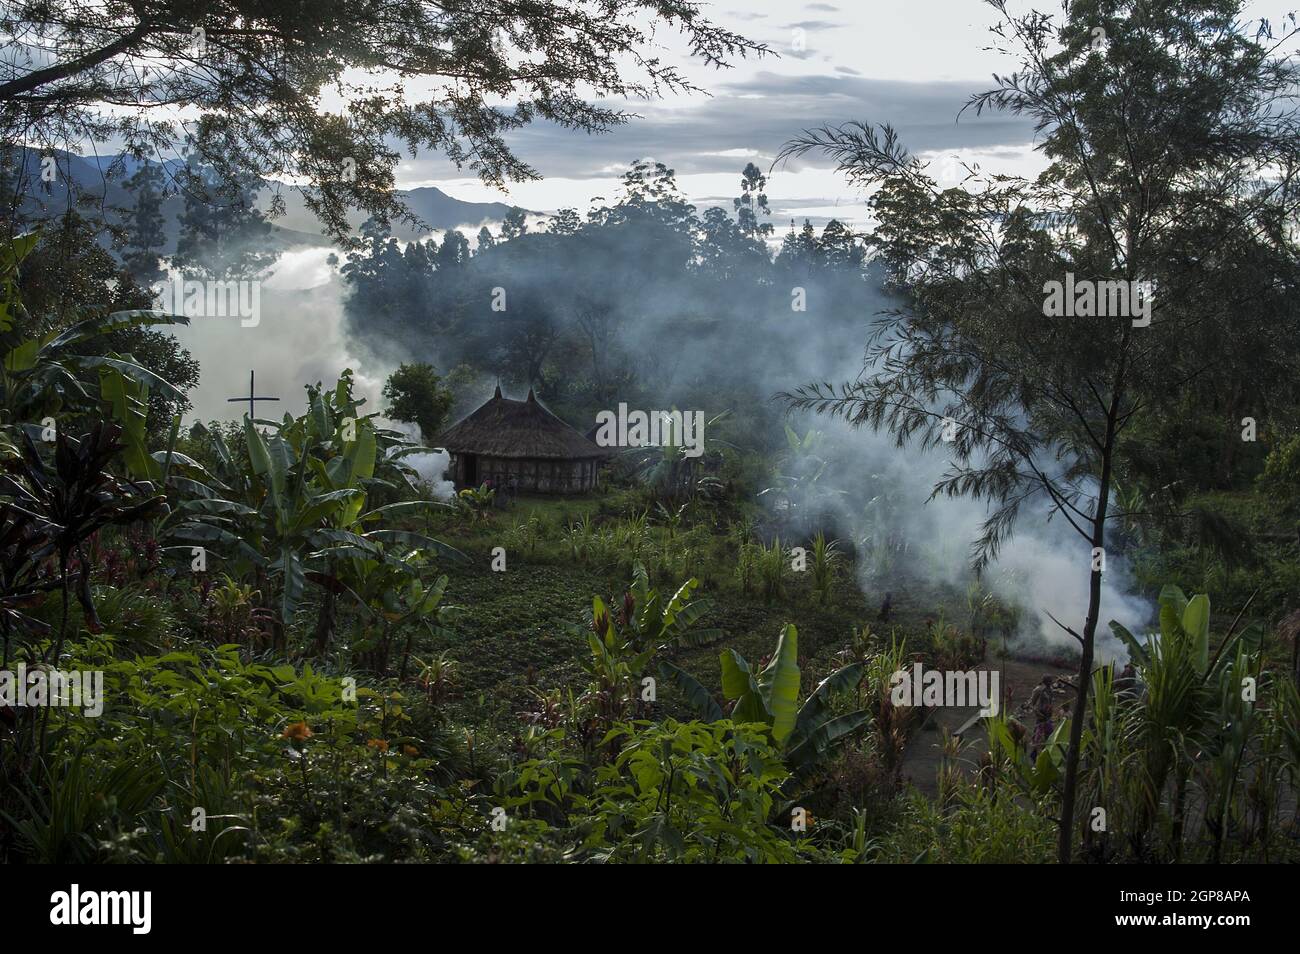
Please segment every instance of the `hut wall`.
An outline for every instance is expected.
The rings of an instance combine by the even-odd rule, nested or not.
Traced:
[[[513,487],[518,491],[557,494],[580,493],[593,490],[596,484],[597,462],[593,459],[568,460],[523,458],[519,459],[479,456],[477,478],[479,482],[490,481],[496,487],[504,489]],[[463,477],[463,466],[458,462],[454,470],[458,484]]]

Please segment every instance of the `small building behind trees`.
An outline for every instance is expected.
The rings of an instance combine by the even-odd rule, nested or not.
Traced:
[[[574,494],[596,490],[599,463],[610,454],[543,407],[531,388],[523,401],[504,398],[498,384],[492,399],[443,432],[437,443],[450,454],[449,476],[458,489],[490,483],[495,488],[512,492],[532,492],[548,494]]]

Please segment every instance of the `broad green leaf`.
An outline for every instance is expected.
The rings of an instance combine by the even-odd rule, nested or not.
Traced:
[[[819,763],[842,737],[850,734],[871,720],[873,714],[867,710],[859,710],[821,723],[802,740],[788,748],[785,761],[794,771],[805,771]]]
[[[706,722],[714,722],[723,718],[723,713],[721,708],[701,683],[688,673],[666,660],[662,660],[658,663],[661,677],[675,686],[681,691],[694,711]]]
[[[260,476],[269,477],[271,469],[271,463],[269,454],[264,438],[247,416],[244,421],[244,428],[253,474]]]
[[[1128,648],[1132,661],[1137,665],[1145,666],[1149,660],[1149,655],[1145,646],[1128,630],[1116,621],[1112,620],[1109,624],[1113,633]]]
[[[350,462],[352,480],[355,481],[373,478],[377,447],[374,430],[368,421],[356,421],[356,440],[348,443],[346,455]]]
[[[735,650],[729,648],[720,654],[722,689],[724,698],[730,700],[738,699],[747,692],[752,692],[757,690],[749,665]]]
[[[461,551],[439,540],[417,532],[401,530],[376,530],[365,533],[366,539],[389,543],[395,543],[415,549],[435,552],[440,555],[458,562],[467,562],[469,558]]]
[[[818,727],[830,707],[830,702],[835,694],[853,690],[859,684],[866,670],[865,663],[855,663],[844,667],[822,680],[800,708],[793,733],[787,743],[792,748],[800,743]]]
[[[800,673],[797,662],[797,628],[788,623],[783,629],[771,661],[758,677],[757,681],[760,693],[773,718],[772,727],[773,738],[779,743],[784,741],[794,728],[797,713]]]
[[[186,401],[185,394],[161,376],[130,359],[105,355],[96,356],[68,355],[59,358],[64,364],[83,370],[111,368],[121,373],[128,378],[141,384],[173,401]]]
[[[74,324],[47,342],[45,349],[47,353],[61,350],[71,345],[118,330],[137,327],[147,327],[157,325],[189,325],[188,317],[151,310],[127,310],[94,317]]]
[[[731,721],[738,723],[759,723],[772,726],[772,714],[767,708],[761,695],[758,691],[746,691],[737,701],[731,713]]]
[[[1159,595],[1161,633],[1164,638],[1169,639],[1177,636],[1187,604],[1187,600],[1181,589],[1174,585],[1168,583],[1162,589]]]
[[[1198,594],[1187,603],[1183,613],[1181,625],[1191,640],[1194,659],[1198,669],[1202,674],[1207,669],[1209,661],[1209,640],[1210,602],[1207,594]]]
[[[415,514],[423,513],[435,508],[452,508],[451,504],[443,501],[429,500],[415,500],[411,501],[403,501],[386,505],[367,511],[358,518],[363,523],[396,515]]]
[[[34,338],[23,342],[9,351],[4,358],[4,367],[7,372],[13,373],[31,370],[36,366],[38,354],[40,347],[40,342]]]

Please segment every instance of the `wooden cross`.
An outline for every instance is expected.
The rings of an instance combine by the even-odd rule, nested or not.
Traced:
[[[255,420],[255,401],[280,401],[278,397],[255,396],[254,371],[250,370],[250,378],[249,393],[247,397],[237,397],[227,398],[228,402],[242,402],[247,401],[249,405],[248,415],[251,420]]]

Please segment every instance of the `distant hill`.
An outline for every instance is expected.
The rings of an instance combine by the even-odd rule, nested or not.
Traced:
[[[42,153],[24,149],[8,171],[10,184],[20,171],[23,184],[19,211],[28,218],[38,219],[59,216],[72,204],[91,213],[102,215],[108,222],[119,222],[133,200],[122,183],[139,169],[141,162],[128,156],[82,156],[58,150],[52,152],[58,174],[57,182],[46,183],[41,180]],[[403,223],[394,223],[393,234],[404,241],[423,237],[430,230],[442,230],[459,227],[475,231],[486,222],[500,222],[512,207],[502,202],[463,202],[434,187],[421,187],[400,193],[411,210],[426,226],[419,229]],[[296,187],[267,185],[259,196],[259,206],[268,209],[273,191],[277,188],[286,205],[285,214],[271,219],[273,241],[283,249],[307,246],[327,246],[331,244]],[[167,222],[168,242],[163,254],[174,252],[183,200],[175,195],[164,202],[163,212]],[[361,212],[349,216],[353,228],[359,228],[366,218]],[[162,165],[179,166],[177,160]]]

